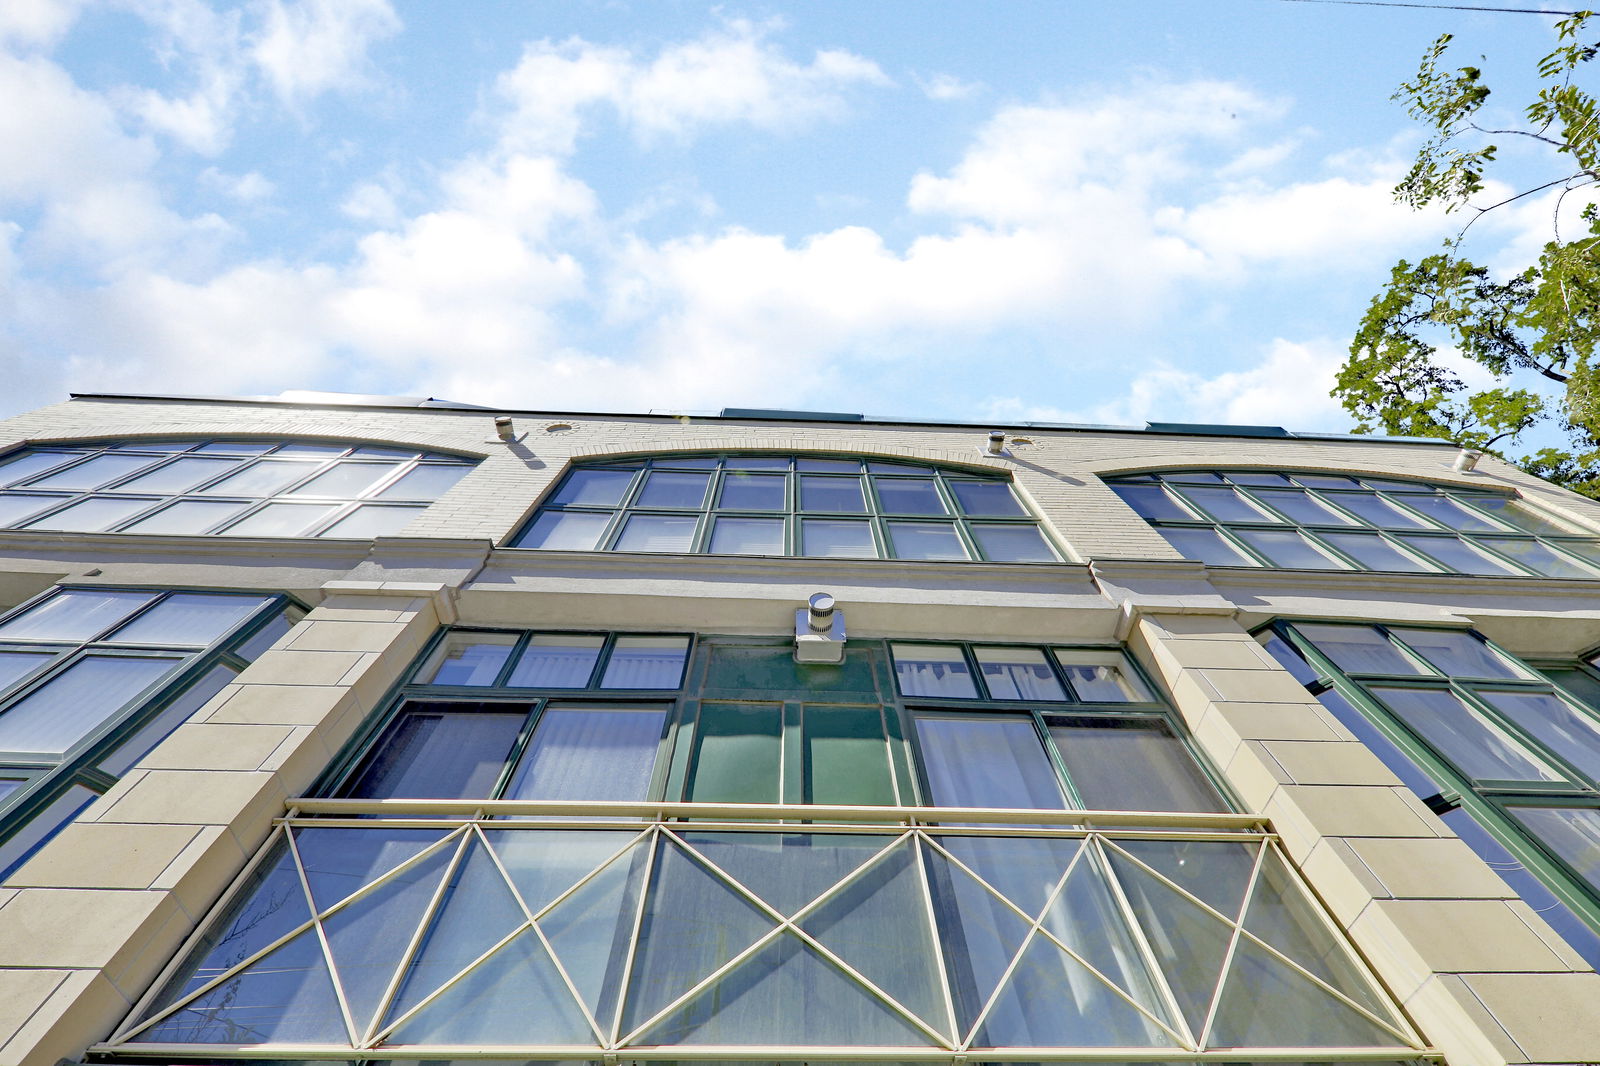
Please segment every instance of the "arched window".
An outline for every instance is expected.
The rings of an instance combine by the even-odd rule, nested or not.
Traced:
[[[365,538],[397,532],[470,470],[477,460],[404,448],[334,441],[218,440],[144,440],[114,443],[27,446],[0,461],[0,529],[64,532],[118,532],[155,534]]]
[[[695,457],[645,458],[583,465],[572,468],[511,546],[550,550],[663,552],[779,556],[1052,562],[1060,560],[1005,478],[908,463],[848,458],[769,455],[708,455]]]
[[[1463,573],[1496,576],[1600,577],[1600,539],[1531,510],[1506,493],[1381,478],[1305,473],[1183,471],[1106,479],[1111,488],[1185,556],[1214,565],[1309,569]]]

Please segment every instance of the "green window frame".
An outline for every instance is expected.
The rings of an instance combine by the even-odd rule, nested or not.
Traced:
[[[909,462],[835,455],[705,454],[662,456],[576,464],[568,470],[508,546],[541,550],[621,551],[831,558],[894,558],[933,561],[1060,562],[1064,556],[1012,488],[1010,476]]]
[[[1184,555],[1214,566],[1372,571],[1396,573],[1464,573],[1478,576],[1600,579],[1600,538],[1566,520],[1543,514],[1515,494],[1384,477],[1235,470],[1231,471],[1171,471],[1107,477],[1105,483]]]
[[[304,616],[305,608],[286,594],[240,590],[160,589],[114,585],[58,585],[0,616],[0,661],[12,658],[33,664],[31,669],[8,671],[0,681],[0,745],[7,742],[8,715],[24,715],[47,735],[67,710],[78,712],[76,734],[64,734],[58,750],[41,750],[44,744],[0,750],[0,880],[9,875],[89,804],[111,788],[133,765]],[[233,618],[220,628],[184,641],[162,618],[204,604]],[[167,663],[120,692],[101,677],[78,683],[79,670],[90,667],[115,677],[115,663]],[[52,704],[54,690],[70,693],[63,705]],[[44,619],[76,614],[67,626]]]
[[[217,439],[201,438],[29,444],[0,457],[0,529],[26,531],[339,538],[365,539],[399,532],[478,463],[478,459],[414,448],[325,439]]]

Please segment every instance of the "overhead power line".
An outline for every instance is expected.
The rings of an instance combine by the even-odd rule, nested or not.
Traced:
[[[1515,13],[1557,16],[1571,16],[1585,13],[1578,11],[1557,11],[1542,9],[1498,7],[1492,6],[1404,2],[1404,0],[1279,0],[1279,2],[1288,2],[1334,4],[1349,6],[1371,6],[1450,11],[1463,11],[1497,13]]]

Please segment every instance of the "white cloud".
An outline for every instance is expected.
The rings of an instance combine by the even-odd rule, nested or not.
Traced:
[[[400,31],[401,21],[387,0],[265,0],[259,5],[263,24],[249,51],[279,99],[294,106],[330,90],[357,87],[365,83],[369,46]]]
[[[276,191],[275,184],[256,171],[239,174],[226,173],[215,167],[208,167],[198,175],[201,184],[241,204],[257,204],[273,196]]]
[[[982,83],[964,81],[952,75],[941,73],[924,78],[916,77],[917,85],[930,100],[947,101],[965,99],[975,96],[986,88]]]
[[[0,43],[12,43],[37,46],[48,46],[61,38],[76,19],[85,0],[6,0],[0,7]]]

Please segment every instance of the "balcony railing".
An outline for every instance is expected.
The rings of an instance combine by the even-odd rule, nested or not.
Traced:
[[[562,1059],[1003,1061],[1404,1060],[1432,1054],[1302,884],[1261,819],[1246,815],[748,805],[316,800],[296,800],[247,873],[118,1034],[94,1051],[119,1057],[324,1059]]]

